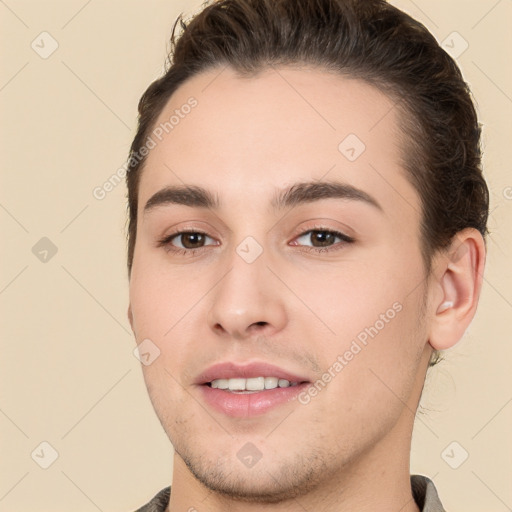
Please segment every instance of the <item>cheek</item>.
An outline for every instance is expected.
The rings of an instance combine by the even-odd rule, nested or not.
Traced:
[[[379,268],[379,261],[372,265],[366,265],[359,262],[344,262],[339,262],[339,268],[333,270],[333,266],[303,272],[294,276],[290,275],[289,280],[295,283],[294,290],[307,308],[313,311],[319,322],[310,322],[311,326],[317,327],[328,336],[342,340],[351,339],[377,323],[378,330],[382,330],[382,321],[393,320],[410,290],[404,282],[403,276],[399,279],[393,277],[393,268],[385,267]]]
[[[318,385],[319,392],[312,398],[309,406],[316,408],[315,416],[323,419],[326,431],[342,440],[341,448],[350,451],[350,446],[357,446],[360,439],[375,439],[390,430],[404,411],[405,404],[409,404],[411,410],[415,407],[410,402],[411,393],[414,388],[423,345],[421,330],[417,324],[417,307],[408,300],[401,310],[388,315],[388,324],[384,320],[375,327],[375,321],[369,319],[365,328],[359,329],[360,319],[356,320],[357,326],[350,326],[345,330],[341,325],[337,337],[324,347],[322,377],[330,381],[325,387]]]
[[[339,324],[339,335],[334,343],[330,345],[329,367],[335,362],[340,378],[336,378],[331,398],[334,406],[339,397],[353,408],[355,413],[363,418],[368,415],[369,420],[378,413],[384,418],[393,419],[403,408],[403,404],[407,403],[414,385],[427,338],[425,326],[419,315],[423,298],[423,287],[419,287],[417,291],[407,295],[401,294],[401,300],[392,302],[399,294],[383,295],[380,307],[363,307],[351,305],[357,317],[345,328]]]
[[[421,291],[424,278],[421,255],[414,244],[414,253],[411,249],[412,241],[404,235],[404,239],[396,240],[394,244],[383,243],[364,251],[358,252],[354,258],[339,262],[339,266],[332,265],[323,269],[315,276],[309,276],[306,281],[307,285],[304,296],[313,298],[317,311],[324,315],[325,319],[336,333],[345,334],[352,337],[377,323],[377,329],[381,330],[383,320],[388,325],[388,319],[394,319],[396,312],[409,301],[414,305],[418,302],[414,292]]]
[[[148,265],[144,267],[140,265],[133,268],[130,284],[130,301],[134,322],[134,328],[137,340],[146,337],[163,341],[171,335],[174,329],[193,307],[198,302],[198,298],[204,294],[202,280],[198,278],[192,278],[185,272],[171,274],[169,270],[155,265]]]
[[[150,351],[158,355],[150,365],[142,365],[145,380],[152,399],[159,396],[166,396],[178,400],[182,393],[181,383],[183,376],[183,362],[189,360],[196,353],[194,347],[198,346],[197,340],[205,336],[205,314],[201,301],[209,288],[207,282],[199,276],[191,279],[190,272],[171,272],[167,269],[139,265],[133,267],[130,285],[130,302],[132,310],[134,330],[137,343],[147,343]]]
[[[423,269],[416,259],[391,255],[387,258],[376,258],[372,264],[363,264],[359,261],[343,262],[343,268],[333,273],[331,268],[313,275],[304,272],[298,281],[297,293],[318,319],[311,322],[311,316],[301,319],[303,331],[308,333],[307,339],[316,339],[322,348],[320,355],[324,368],[337,375],[343,374],[348,381],[342,385],[362,391],[370,384],[382,388],[376,376],[382,374],[391,385],[400,388],[412,379],[410,367],[418,362],[426,341],[426,332],[419,319],[425,291]]]

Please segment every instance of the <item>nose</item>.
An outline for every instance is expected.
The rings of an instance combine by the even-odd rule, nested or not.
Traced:
[[[211,305],[208,314],[208,325],[219,336],[229,339],[243,340],[253,336],[261,335],[269,336],[283,329],[287,322],[287,314],[285,306],[283,292],[276,277],[267,267],[265,253],[251,263],[247,262],[234,251],[227,271],[214,288],[210,296]]]

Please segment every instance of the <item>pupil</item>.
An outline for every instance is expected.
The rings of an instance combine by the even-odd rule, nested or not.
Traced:
[[[315,231],[312,233],[314,237],[314,241],[318,242],[320,246],[325,246],[329,245],[334,242],[334,234],[323,231]]]

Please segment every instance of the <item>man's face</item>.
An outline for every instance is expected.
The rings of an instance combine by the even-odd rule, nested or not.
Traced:
[[[239,78],[229,68],[200,74],[182,85],[162,112],[156,126],[174,116],[171,127],[151,135],[156,145],[150,152],[140,181],[137,235],[130,286],[132,324],[137,342],[151,348],[148,362],[160,351],[159,357],[142,369],[154,408],[175,449],[194,475],[209,488],[243,498],[266,495],[269,501],[305,491],[374,455],[391,438],[408,461],[408,438],[431,349],[427,342],[427,322],[423,310],[426,287],[420,244],[420,202],[401,165],[403,145],[393,101],[366,83],[315,70],[283,68],[266,71],[253,78]],[[186,204],[185,194],[154,197],[151,206],[144,210],[150,198],[166,187],[205,188],[219,205]],[[345,186],[335,194],[336,186],[319,188],[323,182]]]

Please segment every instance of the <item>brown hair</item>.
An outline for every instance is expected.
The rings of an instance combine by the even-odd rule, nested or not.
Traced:
[[[403,163],[408,178],[420,196],[422,207],[422,248],[427,275],[430,271],[432,254],[447,247],[456,233],[467,227],[477,228],[485,238],[488,213],[489,192],[481,171],[480,128],[470,92],[457,65],[422,24],[383,0],[218,0],[207,6],[187,24],[180,15],[174,26],[171,41],[171,52],[166,73],[150,85],[139,102],[139,126],[131,147],[127,178],[129,219],[128,238],[128,270],[130,274],[137,232],[138,185],[145,160],[139,152],[171,95],[190,77],[215,67],[229,66],[242,75],[250,76],[272,65],[309,65],[366,81],[389,95],[400,109],[404,143]],[[180,37],[175,36],[178,21],[182,29]]]

